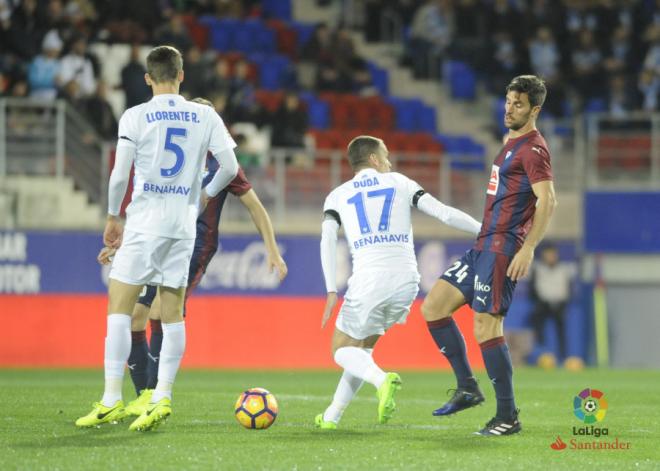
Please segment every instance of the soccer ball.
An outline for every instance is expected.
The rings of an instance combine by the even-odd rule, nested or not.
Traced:
[[[590,399],[586,401],[585,400],[584,407],[585,411],[590,413],[595,412],[598,407],[595,400],[591,399]]]
[[[238,422],[247,429],[265,429],[271,426],[275,420],[278,414],[278,405],[274,395],[267,390],[262,388],[252,388],[242,393],[238,398],[235,405],[235,416]]]

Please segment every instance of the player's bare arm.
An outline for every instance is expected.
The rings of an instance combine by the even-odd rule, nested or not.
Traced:
[[[268,256],[268,264],[271,271],[277,270],[280,281],[284,280],[288,272],[288,268],[280,253],[279,249],[276,242],[274,232],[270,218],[266,210],[254,190],[251,189],[239,197],[240,201],[247,209],[255,225],[263,240],[267,250]]]
[[[546,231],[555,208],[557,204],[556,199],[553,182],[549,180],[538,182],[532,185],[532,189],[537,199],[537,203],[531,228],[526,238],[524,243],[512,260],[507,270],[507,274],[514,282],[526,276],[531,265],[534,255],[534,250],[542,239]]]
[[[321,327],[324,328],[328,320],[329,320],[338,301],[338,296],[336,292],[328,292],[327,294],[326,303],[324,307]]]
[[[112,260],[116,252],[116,249],[111,247],[103,247],[97,256],[97,261],[102,265],[108,265]]]
[[[103,235],[103,240],[105,245],[114,249],[119,248],[121,245],[123,237],[123,224],[119,216],[107,215],[106,223]]]

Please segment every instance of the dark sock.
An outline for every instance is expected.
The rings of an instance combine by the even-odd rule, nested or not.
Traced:
[[[160,320],[156,320],[150,319],[151,335],[149,346],[149,351],[147,371],[147,389],[155,389],[157,382],[159,359],[163,338],[162,328]]]
[[[450,363],[456,376],[458,388],[465,389],[474,389],[476,386],[476,381],[471,370],[467,357],[465,342],[463,336],[452,318],[450,317],[434,321],[427,322],[427,327],[437,346]]]
[[[137,394],[139,395],[142,390],[146,388],[147,384],[148,345],[147,344],[145,331],[131,332],[132,336],[131,352],[128,360],[129,372]]]
[[[480,344],[482,354],[488,375],[494,387],[497,401],[497,410],[496,417],[503,419],[508,419],[512,418],[515,412],[515,405],[512,375],[513,371],[508,347],[505,341],[504,337],[496,337]]]

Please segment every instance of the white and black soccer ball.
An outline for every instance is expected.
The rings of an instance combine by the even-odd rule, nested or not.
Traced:
[[[586,412],[591,413],[595,412],[598,408],[598,404],[596,400],[593,399],[589,399],[585,401],[584,405],[584,409]]]

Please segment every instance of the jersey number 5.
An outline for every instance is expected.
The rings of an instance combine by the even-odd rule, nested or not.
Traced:
[[[177,144],[173,140],[174,137],[180,137],[185,138],[187,133],[186,129],[182,128],[167,128],[164,147],[166,151],[171,152],[175,155],[176,159],[174,165],[169,168],[161,168],[160,171],[161,176],[169,178],[176,176],[182,169],[184,165],[185,157],[183,149]]]
[[[395,192],[395,188],[384,188],[377,190],[366,192],[367,198],[384,197],[384,202],[378,226],[379,233],[389,230],[391,210]],[[367,234],[372,232],[366,213],[363,194],[362,192],[358,192],[354,196],[347,200],[348,203],[355,205],[361,234]]]

